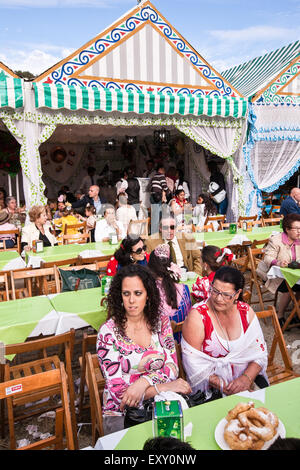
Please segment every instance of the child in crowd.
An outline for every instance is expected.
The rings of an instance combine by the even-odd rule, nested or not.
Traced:
[[[203,247],[202,254],[202,272],[205,277],[198,277],[195,283],[193,284],[191,293],[193,297],[197,302],[201,302],[205,300],[209,297],[209,288],[214,278],[216,271],[227,262],[231,262],[234,256],[230,249],[226,247],[221,249],[219,247],[211,245]]]
[[[65,208],[62,212],[62,217],[54,220],[56,227],[60,228],[61,232],[57,239],[58,243],[62,243],[62,236],[65,232],[65,229],[66,225],[74,225],[79,223],[79,221],[75,214],[75,212],[72,208],[71,204],[69,203],[65,203]],[[69,242],[76,242],[76,236],[80,233],[78,229],[70,228],[72,229],[68,229],[67,235],[75,235],[74,240],[69,240]]]

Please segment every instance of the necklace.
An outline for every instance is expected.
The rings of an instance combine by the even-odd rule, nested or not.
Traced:
[[[213,312],[217,320],[219,326],[223,334],[225,340],[227,344],[227,349],[229,353],[230,351],[229,344],[229,340],[227,332],[224,330],[218,317],[218,315],[213,306],[211,304]]]

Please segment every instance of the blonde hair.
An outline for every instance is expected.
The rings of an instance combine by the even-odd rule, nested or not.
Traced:
[[[32,206],[28,214],[31,222],[35,222],[41,215],[42,213],[46,211],[46,207],[45,206],[41,206],[35,205],[36,206]]]

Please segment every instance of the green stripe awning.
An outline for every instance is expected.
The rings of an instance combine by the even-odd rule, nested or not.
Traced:
[[[0,79],[0,108],[7,107],[14,108],[14,109],[23,107],[24,101],[23,96],[23,92],[22,79],[9,77],[5,77]]]
[[[178,95],[143,93],[121,90],[98,89],[90,87],[79,87],[41,83],[33,83],[35,95],[35,104],[36,108],[43,108],[76,110],[83,109],[90,111],[118,112],[125,113],[148,114],[146,113],[157,115],[162,114],[171,115],[216,116],[224,117],[241,118],[245,116],[247,111],[247,101],[242,98],[231,98],[197,97],[193,95]]]

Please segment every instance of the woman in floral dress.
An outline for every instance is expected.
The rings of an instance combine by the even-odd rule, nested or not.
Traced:
[[[103,422],[105,434],[119,430],[124,427],[124,414],[126,407],[138,407],[142,408],[143,400],[153,397],[163,391],[170,391],[187,394],[191,392],[189,384],[178,377],[178,370],[176,353],[172,330],[168,316],[161,314],[159,309],[160,303],[159,293],[154,279],[148,268],[138,265],[130,265],[125,267],[114,276],[108,296],[108,320],[100,328],[97,341],[97,351],[101,369],[106,380],[103,398]]]

